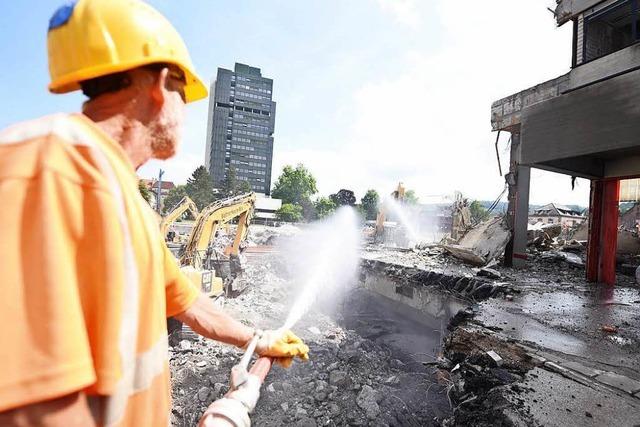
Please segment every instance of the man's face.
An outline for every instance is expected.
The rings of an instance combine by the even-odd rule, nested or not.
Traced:
[[[181,136],[182,127],[184,122],[184,116],[185,102],[183,87],[184,89],[184,78],[181,73],[174,70],[170,70],[167,79],[166,88],[163,89],[165,102],[151,127],[152,135],[152,141],[151,146],[154,158],[163,160],[175,156]]]

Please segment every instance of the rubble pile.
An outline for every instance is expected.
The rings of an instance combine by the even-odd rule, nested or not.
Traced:
[[[444,426],[498,426],[527,425],[531,424],[525,397],[513,397],[526,394],[529,390],[520,384],[524,379],[524,375],[537,364],[523,349],[512,343],[470,326],[456,328],[445,341],[445,357],[440,362],[440,366],[446,369],[443,375],[449,383],[448,393],[453,405],[453,416],[444,422]]]
[[[488,268],[477,269],[477,273],[472,269],[471,273],[451,272],[441,272],[412,267],[408,267],[376,260],[364,259],[361,262],[361,269],[384,274],[387,278],[397,279],[407,284],[418,286],[435,286],[462,299],[472,301],[479,301],[489,298],[507,294],[513,292],[510,287],[503,283],[491,281],[502,276],[495,270]]]
[[[278,227],[268,227],[257,225],[252,225],[249,229],[249,233],[247,237],[247,245],[252,246],[274,245],[276,241],[292,237],[300,232],[300,228],[290,224],[283,224]]]
[[[371,425],[377,426],[396,425],[439,425],[438,420],[448,417],[450,408],[443,386],[437,383],[433,374],[433,368],[425,366],[391,346],[379,343],[344,328],[332,318],[320,312],[307,313],[294,329],[310,347],[310,361],[306,363],[295,363],[289,370],[274,366],[263,387],[261,399],[252,418],[254,424],[262,426]],[[193,426],[209,404],[226,393],[230,369],[240,359],[241,351],[201,338],[189,335],[170,351],[170,361],[173,378],[173,399],[172,426]],[[226,301],[225,309],[238,319],[261,328],[277,328],[287,315],[290,283],[286,280],[285,263],[274,255],[267,255],[247,265],[244,278],[250,285],[241,296]]]
[[[511,236],[504,218],[500,217],[495,217],[477,225],[471,229],[461,238],[457,244],[444,244],[443,248],[457,258],[465,262],[475,266],[484,266],[493,260],[501,256]]]

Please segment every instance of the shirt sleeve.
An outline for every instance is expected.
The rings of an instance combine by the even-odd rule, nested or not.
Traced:
[[[171,317],[181,313],[190,308],[199,296],[200,292],[187,276],[181,271],[174,257],[169,250],[164,242],[161,242],[164,255],[164,266],[166,285],[165,284],[166,302],[166,309],[167,317]]]

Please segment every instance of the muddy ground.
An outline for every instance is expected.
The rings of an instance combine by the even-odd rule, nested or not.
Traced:
[[[296,363],[289,369],[274,368],[264,384],[261,397],[252,419],[254,425],[265,426],[367,425],[376,426],[400,425],[407,426],[439,425],[450,413],[447,382],[438,383],[437,367],[422,365],[410,350],[396,345],[399,337],[393,332],[405,328],[407,320],[389,319],[387,315],[377,317],[373,315],[380,307],[367,304],[367,295],[355,291],[346,295],[351,299],[330,302],[331,311],[319,306],[304,317],[294,328],[310,347],[310,362]],[[178,345],[170,350],[170,361],[173,378],[173,397],[172,426],[193,426],[208,405],[226,392],[229,372],[242,354],[237,350],[211,341],[188,335]],[[244,277],[249,285],[241,296],[226,300],[225,309],[235,317],[250,325],[262,328],[278,328],[286,317],[293,283],[288,282],[286,266],[275,254],[248,258]],[[411,336],[404,336],[401,341],[411,340]]]

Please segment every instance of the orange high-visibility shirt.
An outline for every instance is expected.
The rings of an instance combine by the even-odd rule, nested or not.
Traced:
[[[164,242],[153,212],[139,193],[137,176],[123,149],[85,116],[60,114],[9,127],[0,133],[0,322],[0,412],[80,391],[87,393],[94,416],[100,425],[152,426],[168,424],[170,405],[166,317],[186,311],[200,293],[181,272]]]

